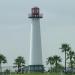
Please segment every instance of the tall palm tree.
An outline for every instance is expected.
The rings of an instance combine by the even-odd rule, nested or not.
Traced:
[[[60,56],[56,55],[53,56],[53,57],[55,65],[55,71],[57,72],[58,67],[59,63],[60,61],[61,63],[61,59]]]
[[[18,73],[19,72],[23,71],[21,69],[25,64],[25,62],[24,57],[20,56],[19,56],[15,59],[15,63],[14,63],[18,69]]]
[[[6,57],[4,55],[0,54],[0,73],[2,73],[2,68],[1,64],[3,63],[7,63]]]
[[[70,64],[71,72],[73,70],[73,66],[74,62],[73,57],[74,59],[75,52],[70,50],[67,55],[68,57],[66,58],[70,60],[69,66]]]
[[[49,63],[51,67],[51,71],[52,71],[52,67],[54,64],[54,60],[52,56],[51,56],[47,58],[47,66]]]
[[[75,61],[75,56],[74,54],[73,60]]]
[[[60,49],[62,49],[62,52],[66,53],[65,54],[65,73],[66,71],[66,63],[67,57],[67,53],[70,49],[69,45],[65,43],[64,45],[63,43]]]
[[[75,66],[75,54],[73,58],[74,64],[74,68]]]

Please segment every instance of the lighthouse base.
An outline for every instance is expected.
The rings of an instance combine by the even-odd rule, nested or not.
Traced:
[[[28,71],[31,72],[44,72],[44,66],[42,65],[29,65],[28,67]]]

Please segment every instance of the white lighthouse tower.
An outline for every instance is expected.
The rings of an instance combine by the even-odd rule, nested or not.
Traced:
[[[30,57],[29,61],[30,59],[29,64],[29,71],[34,71],[32,72],[36,71],[34,72],[38,71],[37,72],[45,70],[44,69],[42,63],[42,52],[41,43],[41,39],[40,26],[40,20],[42,17],[42,15],[40,13],[40,9],[37,7],[35,7],[31,9],[31,15],[30,13],[29,17],[32,21],[31,28],[31,33],[30,46]]]

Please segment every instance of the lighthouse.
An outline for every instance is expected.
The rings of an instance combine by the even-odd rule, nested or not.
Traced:
[[[44,70],[42,62],[42,51],[41,42],[41,38],[40,25],[40,19],[43,18],[42,14],[40,14],[40,9],[37,7],[33,7],[31,10],[31,14],[29,14],[28,18],[32,19],[31,20],[31,31],[30,44],[30,52],[29,65],[28,70],[31,72],[40,72]]]

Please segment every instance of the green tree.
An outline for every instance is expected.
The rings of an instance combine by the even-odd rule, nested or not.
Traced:
[[[72,67],[75,67],[75,54],[73,58],[74,62],[73,60],[74,64],[73,63],[74,66]]]
[[[73,59],[75,55],[75,52],[70,50],[67,54],[67,59],[69,59],[70,60],[69,65],[71,69],[71,71],[73,71],[74,61],[74,59]]]
[[[73,58],[73,59],[75,63],[75,54]]]
[[[22,68],[25,64],[25,62],[24,57],[20,56],[19,56],[15,59],[15,63],[14,63],[18,69],[18,72],[22,72]]]
[[[49,64],[51,67],[51,73],[52,71],[52,67],[54,64],[54,60],[52,56],[51,56],[47,58],[47,66]]]
[[[60,56],[56,55],[53,56],[55,67],[55,71],[57,72],[59,64],[60,61],[61,63],[61,59]]]
[[[65,53],[65,73],[66,71],[66,64],[67,56],[67,52],[69,52],[70,48],[68,44],[62,44],[60,49],[63,50],[61,51]]]
[[[2,68],[1,64],[3,63],[7,63],[6,57],[2,54],[0,54],[0,73],[2,73]]]

